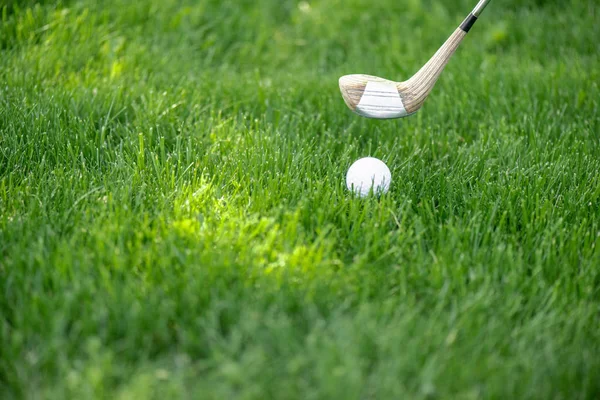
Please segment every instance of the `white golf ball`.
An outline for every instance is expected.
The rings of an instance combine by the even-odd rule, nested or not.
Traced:
[[[375,194],[382,194],[388,192],[391,182],[391,172],[384,162],[376,158],[370,157],[366,157],[358,160],[353,163],[348,170],[346,178],[347,188],[362,197],[367,196],[372,188]]]

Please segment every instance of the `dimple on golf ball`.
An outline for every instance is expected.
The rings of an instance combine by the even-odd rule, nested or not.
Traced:
[[[366,157],[358,160],[353,163],[348,170],[346,177],[346,184],[348,189],[362,197],[368,196],[372,188],[374,194],[382,194],[388,192],[391,182],[391,172],[385,163],[377,158],[370,157]]]

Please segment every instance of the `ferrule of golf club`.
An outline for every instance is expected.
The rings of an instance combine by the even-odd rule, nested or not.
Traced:
[[[379,119],[390,119],[406,117],[415,113],[420,109],[452,56],[483,10],[491,0],[481,0],[468,16],[427,63],[414,75],[409,79],[403,82],[397,82],[374,76],[359,74],[345,75],[339,79],[339,87],[345,102],[350,109],[363,117]]]

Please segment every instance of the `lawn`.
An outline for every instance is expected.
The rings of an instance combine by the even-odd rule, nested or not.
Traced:
[[[0,2],[0,398],[7,399],[475,399],[596,399],[600,397],[600,48],[600,10],[595,0],[494,0],[449,63],[422,110],[410,118],[383,121],[363,118],[348,111],[337,88],[340,75],[364,72],[396,80],[408,78],[421,67],[468,14],[476,0],[316,0],[305,2],[286,0],[117,0],[9,1]],[[392,190],[379,198],[356,199],[345,188],[345,172],[352,162],[363,156],[379,157],[392,169]]]

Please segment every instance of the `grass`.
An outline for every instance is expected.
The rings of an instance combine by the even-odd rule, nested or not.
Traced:
[[[219,0],[69,1],[20,1],[1,6],[0,41],[0,387],[1,398],[51,398],[376,399],[591,399],[600,397],[600,193],[600,59],[598,9],[594,1],[493,1],[448,66],[422,111],[411,118],[393,121],[369,121],[348,112],[337,89],[337,78],[348,73],[369,73],[399,80],[414,74],[460,22],[474,1],[263,0],[224,2]],[[378,199],[354,199],[343,186],[346,169],[356,158],[369,155],[384,159],[393,173],[392,191]]]

